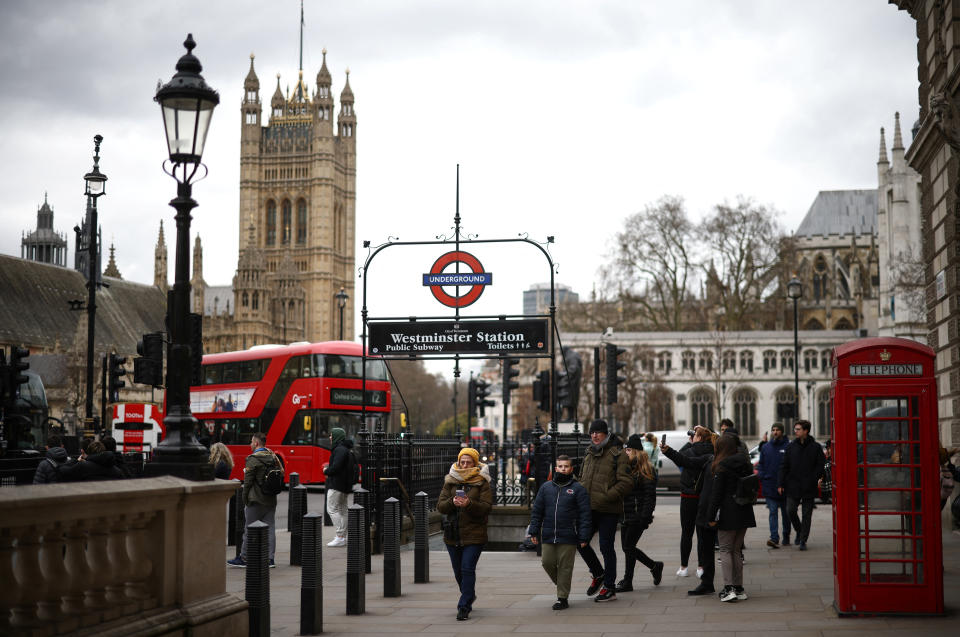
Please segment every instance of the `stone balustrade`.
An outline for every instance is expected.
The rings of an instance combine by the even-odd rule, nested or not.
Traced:
[[[194,635],[247,634],[247,602],[225,592],[226,503],[236,486],[228,481],[193,482],[171,477],[158,478],[0,488],[0,635],[86,635],[189,634]]]

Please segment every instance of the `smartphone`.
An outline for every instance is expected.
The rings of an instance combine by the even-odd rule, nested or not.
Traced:
[[[460,498],[466,497],[465,490],[461,489],[457,489],[455,495],[457,497],[462,497]]]
[[[665,446],[666,442],[666,434],[662,434],[661,439],[661,446]]]

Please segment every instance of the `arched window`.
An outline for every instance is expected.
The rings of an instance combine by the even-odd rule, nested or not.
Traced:
[[[665,374],[669,373],[671,371],[672,363],[672,357],[670,352],[660,352],[658,355],[658,371]]]
[[[820,351],[820,361],[822,370],[827,370],[829,367],[831,359],[831,351],[826,349]]]
[[[681,356],[682,362],[682,370],[687,371],[695,371],[695,353],[689,350],[687,350],[682,352]]]
[[[292,214],[291,204],[289,200],[284,200],[282,204],[282,212],[281,216],[282,220],[282,242],[285,246],[290,243]]]
[[[773,350],[767,350],[763,352],[763,369],[765,373],[768,372],[775,371],[777,367],[777,353]]]
[[[854,328],[850,321],[845,317],[843,317],[837,321],[834,326],[834,329],[839,330],[853,330]]]
[[[815,302],[827,297],[828,293],[827,285],[828,281],[826,260],[822,255],[818,255],[814,263],[813,286],[813,294]]]
[[[244,307],[248,307],[249,305],[249,297],[247,292],[243,292],[242,295],[242,306]]]
[[[732,351],[724,351],[722,355],[722,371],[734,371],[736,367],[736,353]]]
[[[813,370],[814,372],[817,368],[817,363],[818,355],[817,351],[813,350],[804,350],[804,369],[805,373],[809,373]]]
[[[300,199],[297,203],[297,220],[296,243],[299,244],[305,244],[307,235],[307,207],[305,199]]]
[[[788,370],[793,371],[794,367],[794,354],[793,350],[782,350],[780,356],[780,360],[781,370],[784,371]]]
[[[704,370],[708,372],[712,372],[713,360],[712,354],[709,350],[704,350],[699,353],[698,362],[698,367],[700,370]]]
[[[703,388],[698,388],[690,393],[689,399],[691,410],[691,424],[693,427],[700,426],[705,426],[713,429],[715,414],[715,403],[713,393],[707,389]]]
[[[259,296],[258,292],[255,291],[252,296],[252,309],[254,310],[258,310],[259,308]]]
[[[826,388],[817,393],[817,431],[816,436],[822,440],[833,439],[832,399],[830,393],[830,389]]]
[[[753,367],[754,355],[752,351],[748,350],[740,351],[740,366],[741,370],[746,370],[752,373],[753,371]]]
[[[276,239],[276,226],[277,222],[276,215],[276,206],[275,201],[271,200],[267,202],[266,209],[266,245],[270,246],[275,245]]]
[[[776,407],[773,415],[774,419],[781,422],[784,426],[786,432],[792,431],[793,425],[796,419],[793,415],[794,391],[792,387],[785,387],[778,390],[775,395],[775,403]],[[799,404],[797,408],[799,411]]]
[[[734,421],[742,437],[757,437],[757,425],[756,412],[758,399],[755,391],[748,388],[742,388],[735,391],[733,397]]]

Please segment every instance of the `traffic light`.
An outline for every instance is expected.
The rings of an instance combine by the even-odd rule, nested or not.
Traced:
[[[109,390],[110,402],[119,402],[119,390],[126,386],[124,379],[126,372],[125,365],[128,359],[112,352],[109,356],[108,369],[109,382],[108,386]]]
[[[401,412],[400,415],[400,425],[401,429],[406,429],[407,427],[407,415],[405,412]]]
[[[137,351],[140,357],[134,359],[134,383],[143,384],[159,387],[164,384],[162,379],[164,351],[163,332],[144,334],[137,346]]]
[[[26,360],[29,356],[29,350],[12,345],[10,355],[10,372],[11,386],[10,390],[14,395],[18,390],[19,386],[28,382],[28,378],[24,372],[29,368],[29,364]]]
[[[468,405],[467,410],[468,426],[475,416],[475,412],[477,408],[477,382],[475,379],[471,378],[468,383]]]
[[[615,404],[617,401],[618,385],[626,380],[626,378],[618,375],[619,370],[625,367],[626,363],[618,360],[619,356],[627,351],[623,348],[619,348],[614,344],[609,343],[605,345],[606,355],[605,361],[606,369],[606,380],[607,404]]]
[[[539,378],[533,382],[533,400],[537,403],[539,411],[550,412],[550,372],[546,370],[539,372]]]
[[[189,326],[190,330],[189,335],[192,374],[191,385],[196,386],[201,385],[203,380],[202,365],[203,350],[202,339],[202,315],[198,313],[191,313],[190,316]]]
[[[475,397],[478,415],[478,418],[483,418],[485,415],[485,407],[493,407],[495,403],[488,398],[490,390],[489,382],[481,378],[475,381],[476,385],[476,397]]]
[[[517,368],[519,364],[519,359],[513,358],[509,358],[503,360],[503,402],[505,405],[509,404],[511,391],[519,387],[519,383],[513,379],[519,376],[520,372]]]
[[[557,375],[557,403],[560,417],[562,418],[563,409],[571,406],[570,378],[566,372],[562,371]]]

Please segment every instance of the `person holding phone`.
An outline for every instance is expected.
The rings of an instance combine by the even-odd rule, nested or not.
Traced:
[[[465,447],[460,451],[456,462],[452,465],[443,485],[436,508],[443,516],[444,542],[449,553],[454,574],[461,593],[457,606],[457,621],[468,620],[475,599],[476,569],[483,547],[487,542],[487,526],[489,513],[493,503],[493,497],[490,485],[490,474],[486,464],[480,463],[479,454],[475,449]]]
[[[542,543],[542,566],[557,588],[557,601],[552,605],[552,610],[562,610],[569,607],[568,601],[577,547],[585,547],[591,536],[591,517],[589,493],[574,477],[572,460],[567,455],[558,455],[556,461],[554,476],[539,489],[531,511],[531,521],[526,534],[533,544]]]

